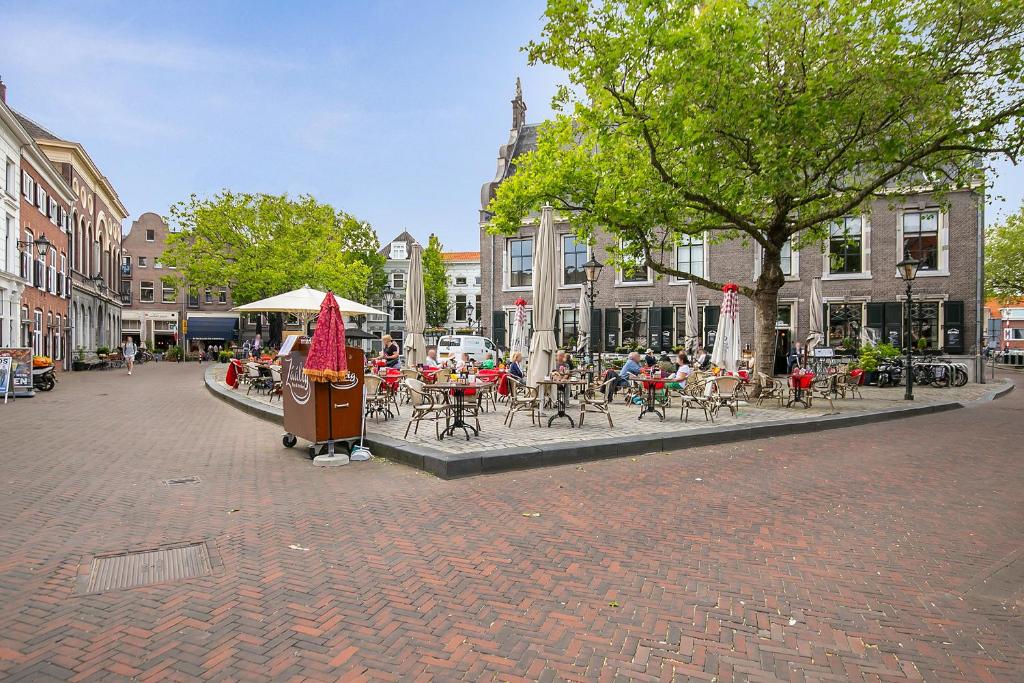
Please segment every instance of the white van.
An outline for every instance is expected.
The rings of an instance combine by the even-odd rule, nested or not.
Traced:
[[[458,360],[462,353],[468,353],[470,359],[479,362],[484,360],[488,352],[493,354],[495,361],[499,360],[500,355],[496,346],[489,338],[471,335],[448,335],[440,337],[437,346],[437,359],[442,362],[454,359]]]

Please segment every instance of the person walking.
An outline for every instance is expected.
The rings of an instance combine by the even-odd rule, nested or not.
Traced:
[[[126,366],[128,370],[128,375],[132,375],[135,358],[138,351],[138,348],[135,343],[133,337],[129,336],[124,344],[122,348],[122,352]]]

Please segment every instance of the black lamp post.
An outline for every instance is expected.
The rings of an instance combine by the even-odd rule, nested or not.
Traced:
[[[390,329],[392,310],[395,294],[393,289],[389,284],[384,287],[382,295],[382,299],[386,312],[386,333],[390,335]]]
[[[467,303],[465,309],[467,322],[467,326],[471,331],[475,331],[475,323],[474,319],[475,307],[471,301]]]
[[[591,322],[593,320],[594,312],[594,306],[597,293],[596,284],[604,266],[593,255],[583,266],[587,283],[587,296]],[[595,341],[592,337],[591,330],[587,330],[588,350],[588,363],[592,366],[593,360]],[[600,373],[600,351],[598,351],[599,362],[598,365],[598,373]]]
[[[897,270],[906,283],[907,310],[906,321],[907,356],[906,365],[906,387],[905,400],[914,400],[913,391],[913,354],[912,319],[912,284],[916,276],[921,262],[907,255],[902,262],[897,263]]]

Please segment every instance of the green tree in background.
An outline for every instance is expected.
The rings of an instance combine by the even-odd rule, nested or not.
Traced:
[[[996,298],[1002,303],[1010,303],[1024,299],[1024,205],[1018,212],[1010,216],[1001,224],[991,227],[986,234],[985,276],[987,294]]]
[[[423,250],[422,261],[425,293],[426,321],[428,327],[444,327],[448,319],[449,306],[447,274],[443,260],[443,246],[436,234],[430,234],[427,247]]]
[[[365,303],[370,284],[378,275],[383,276],[383,262],[375,259],[379,246],[377,236],[369,224],[308,196],[293,199],[285,195],[252,194],[225,191],[210,198],[191,197],[172,206],[168,223],[172,231],[161,262],[178,270],[167,278],[187,283],[193,289],[229,285],[235,303],[242,304],[308,285],[317,289],[332,290],[340,296]]]
[[[555,97],[556,119],[541,128],[537,151],[516,158],[516,173],[502,183],[491,206],[493,231],[515,234],[524,218],[546,202],[568,213],[578,237],[592,242],[596,231],[611,233],[613,261],[643,266],[717,289],[724,283],[679,269],[675,246],[686,236],[702,236],[712,243],[735,239],[760,244],[763,262],[756,281],[739,283],[741,292],[754,301],[756,369],[771,375],[778,293],[785,280],[780,259],[786,245],[820,244],[833,221],[859,210],[874,197],[925,184],[936,193],[977,185],[995,154],[1016,158],[1022,149],[1024,4],[1018,0],[834,0],[830,2],[717,0],[697,4],[670,0],[549,0],[540,41],[528,45],[530,61],[563,69],[570,81]]]

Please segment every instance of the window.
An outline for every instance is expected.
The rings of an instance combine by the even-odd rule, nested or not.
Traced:
[[[33,353],[36,355],[42,355],[43,353],[42,334],[43,320],[43,313],[41,309],[35,309],[34,314],[34,323],[32,333],[32,341]]]
[[[481,276],[476,276],[475,279],[475,285],[479,286],[480,285],[482,284],[482,280]]]
[[[844,345],[844,341],[849,344],[856,345],[859,341],[863,317],[863,304],[835,304],[831,303],[827,305],[828,319],[827,344],[833,346]]]
[[[9,158],[6,159],[5,176],[5,190],[11,197],[16,197],[17,193],[16,188],[17,177],[16,170],[16,165],[14,161]]]
[[[0,270],[7,271],[10,267],[8,262],[9,244],[12,240],[12,236],[16,235],[16,224],[13,216],[6,215],[3,235],[0,235]]]
[[[188,308],[199,308],[199,296],[197,292],[191,291],[188,294],[187,303]]]
[[[792,327],[792,304],[781,304],[777,306],[776,326],[775,324],[776,329],[788,329]]]
[[[151,242],[155,241],[155,229],[147,229],[145,234],[146,236],[146,241]]]
[[[641,345],[646,346],[648,343],[648,308],[627,308],[621,310],[621,320],[622,332],[621,337],[623,345]]]
[[[455,277],[453,281],[455,286],[466,286],[468,280],[463,275],[459,277]]]
[[[780,259],[781,269],[784,276],[789,276],[793,275],[793,257],[792,242],[787,240],[782,249],[780,255]]]
[[[393,272],[391,278],[392,276],[392,288],[397,290],[398,289],[404,289],[406,285],[405,282],[405,272]]]
[[[209,287],[204,290],[204,302],[207,304],[211,304],[213,301],[212,295],[212,291]]]
[[[559,341],[560,346],[569,349],[575,348],[579,335],[579,310],[572,308],[564,308],[560,310]]]
[[[919,303],[915,302],[911,308],[911,342],[915,349],[925,348],[930,349],[938,348],[940,340],[939,302],[925,302]],[[927,340],[921,347],[921,339]]]
[[[41,212],[45,213],[45,208],[47,204],[47,193],[43,188],[36,183],[36,188],[35,205]]]
[[[177,293],[176,288],[173,283],[163,282],[162,285],[162,303],[176,303]]]
[[[939,270],[939,227],[938,212],[933,210],[918,212],[905,212],[902,216],[903,240],[903,253],[921,261],[919,270]]]
[[[390,254],[389,258],[392,260],[406,260],[408,257],[408,246],[406,242],[393,242],[390,246]]]
[[[147,266],[147,257],[143,256],[138,256],[137,260],[137,264],[139,268],[146,268]]]
[[[521,238],[508,240],[509,266],[510,279],[508,284],[512,287],[532,287],[533,238]]]
[[[33,203],[34,197],[34,182],[30,175],[26,171],[22,171],[22,191],[25,198],[29,203]]]
[[[218,303],[227,303],[227,292],[226,288],[220,288],[218,295]]]
[[[676,266],[677,270],[700,277],[704,277],[704,242],[702,236],[682,235],[679,240],[676,251]]]
[[[586,244],[579,242],[571,235],[562,235],[563,285],[583,285],[586,281],[586,274],[583,266],[588,258],[588,249]]]
[[[50,220],[53,224],[58,225],[58,210],[59,208],[56,202],[50,197],[47,209],[47,213]]]
[[[848,216],[835,222],[830,226],[829,249],[829,272],[833,274],[842,274],[861,273],[863,264],[862,253],[863,242],[862,235],[862,217]]]
[[[66,254],[62,252],[60,256],[60,270],[58,278],[58,294],[63,295],[69,293],[69,289],[67,286],[67,258]]]
[[[23,242],[25,243],[20,253],[21,265],[21,277],[31,284],[34,284],[34,276],[32,254],[34,247],[34,235],[26,229]]]
[[[48,291],[53,294],[57,294],[57,270],[58,254],[56,249],[51,247],[50,251],[48,277]]]
[[[650,272],[646,265],[643,264],[640,258],[631,254],[633,246],[628,243],[624,242],[620,245],[622,264],[619,270],[620,283],[640,283],[645,284],[650,283]]]
[[[393,303],[392,316],[392,320],[397,321],[404,321],[404,300],[400,299],[395,299]]]
[[[154,302],[154,285],[152,281],[140,281],[140,294],[139,301],[145,303],[150,303]]]
[[[467,319],[467,299],[466,295],[456,295],[455,300],[455,312],[454,321],[459,322],[465,322]]]
[[[1020,341],[1024,340],[1024,328],[1008,328],[1005,330],[1006,340],[1009,341]]]

